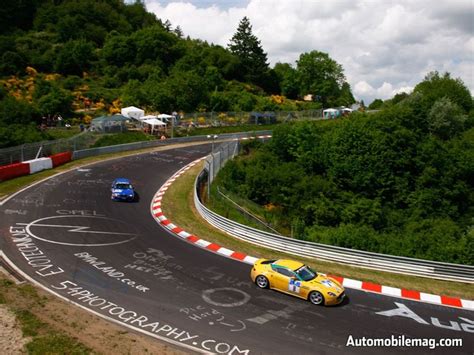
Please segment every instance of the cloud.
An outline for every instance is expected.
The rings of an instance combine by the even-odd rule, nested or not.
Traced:
[[[353,90],[354,95],[358,96],[363,98],[366,104],[372,101],[376,98],[390,98],[399,93],[411,93],[415,87],[409,86],[401,86],[394,88],[392,84],[385,82],[379,87],[375,88],[365,81],[360,81],[354,85]],[[370,101],[365,101],[367,97]]]
[[[198,0],[174,2],[168,1],[146,0],[147,9],[163,20],[169,19],[173,26],[180,26],[185,35],[226,46],[243,16],[248,16],[253,27],[253,33],[259,38],[271,64],[282,62],[294,64],[300,54],[314,50],[325,52],[344,66],[346,76],[356,97],[368,103],[375,98],[388,99],[399,90],[414,87],[430,70],[449,71],[453,77],[460,77],[474,93],[474,20],[474,6],[472,0],[460,0],[456,1],[442,0],[433,1],[423,0],[414,1],[406,0],[379,1],[365,0],[228,0],[224,1]]]

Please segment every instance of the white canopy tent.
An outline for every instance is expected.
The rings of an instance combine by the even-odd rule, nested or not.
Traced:
[[[151,132],[153,135],[154,129],[155,131],[155,126],[162,127],[166,126],[166,123],[162,122],[162,121],[157,119],[156,116],[144,116],[148,118],[145,118],[141,119],[141,122],[148,124],[152,126]]]
[[[129,118],[137,119],[138,120],[142,117],[144,116],[144,110],[141,109],[133,106],[129,106],[131,107],[122,108],[121,110],[121,114],[126,117]]]
[[[327,109],[323,110],[323,117],[328,118],[333,118],[339,116],[339,110],[332,108]]]
[[[159,114],[157,117],[157,118],[162,119],[169,119],[174,117],[174,116],[166,114]]]
[[[160,114],[156,117],[159,119],[165,122],[170,122],[171,118],[172,120],[174,116],[166,114]]]
[[[158,117],[154,115],[145,115],[147,116],[143,116],[138,119],[141,121],[149,119],[155,119]]]

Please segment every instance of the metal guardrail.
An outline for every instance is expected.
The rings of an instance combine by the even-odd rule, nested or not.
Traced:
[[[361,267],[405,274],[455,281],[474,283],[474,266],[454,264],[381,254],[304,241],[266,232],[234,222],[213,212],[201,203],[197,191],[198,176],[195,183],[194,194],[194,201],[196,208],[203,218],[212,225],[234,237],[264,247],[283,252]],[[74,152],[73,160],[96,155],[142,149],[181,143],[196,142],[210,142],[208,135],[174,138],[161,141],[154,141],[138,142],[113,146],[78,150]],[[214,144],[229,140],[247,137],[269,135],[272,131],[255,131],[255,132],[220,134]],[[219,163],[215,169],[212,162],[213,170],[211,175],[214,176],[227,159],[222,159],[221,154],[217,153],[212,155],[213,159],[218,155]],[[235,154],[228,154],[227,157],[231,157]]]
[[[204,169],[195,181],[194,192],[194,201],[196,209],[205,220],[215,227],[238,239],[281,252],[312,258],[372,269],[444,280],[474,283],[474,266],[431,261],[406,257],[380,254],[311,242],[295,239],[263,231],[237,223],[215,213],[202,204],[198,194],[198,180],[202,181],[201,174],[207,173]]]
[[[170,138],[163,140],[158,140],[137,142],[117,145],[104,147],[92,148],[73,151],[73,160],[104,154],[114,153],[163,146],[174,144],[196,142],[211,143],[210,139],[207,135],[202,135],[200,136],[194,136],[174,138]],[[211,142],[218,145],[221,141],[225,141],[231,139],[236,139],[260,135],[266,135],[271,134],[271,131],[266,130],[264,131],[257,131],[249,133],[248,132],[242,133],[233,133],[219,134],[217,139]]]
[[[272,232],[276,234],[281,234],[270,225],[249,211],[238,204],[228,196],[222,192],[220,187],[218,185],[217,187],[217,192],[219,196],[229,202],[235,209],[237,211],[242,215],[247,218],[248,221],[251,221],[257,224],[262,228],[265,230]]]

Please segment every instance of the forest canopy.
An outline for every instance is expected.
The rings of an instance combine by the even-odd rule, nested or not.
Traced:
[[[217,183],[222,185],[225,189],[266,207],[269,212],[268,220],[287,234],[291,229],[297,238],[362,250],[474,265],[474,118],[473,103],[469,91],[460,79],[452,79],[450,75],[433,72],[417,85],[413,93],[395,104],[388,102],[378,113],[356,113],[339,121],[313,122],[301,122],[276,126],[269,144],[254,144],[245,150],[249,152],[230,162],[219,172]]]

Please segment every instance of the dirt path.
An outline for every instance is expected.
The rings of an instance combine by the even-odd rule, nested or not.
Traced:
[[[5,305],[0,305],[0,349],[2,349],[2,354],[6,355],[21,354],[24,346],[30,339],[23,337],[22,332],[16,320],[14,313],[9,310]]]

